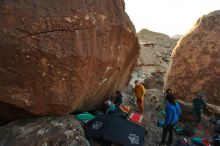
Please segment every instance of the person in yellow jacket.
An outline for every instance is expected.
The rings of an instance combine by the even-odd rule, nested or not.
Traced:
[[[144,109],[144,101],[145,89],[143,85],[137,80],[135,82],[135,91],[136,101],[138,108],[139,112],[142,113],[143,113]]]

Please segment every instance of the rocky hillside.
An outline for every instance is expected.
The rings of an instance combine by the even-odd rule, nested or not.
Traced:
[[[171,55],[171,53],[176,44],[178,40],[170,38],[169,36],[161,33],[153,32],[149,30],[145,29],[143,29],[137,34],[141,47],[140,51],[140,55],[138,59],[137,66],[135,71],[133,74],[134,79],[131,82],[132,86],[134,81],[137,78],[144,82],[145,79],[145,84],[147,88],[151,89],[155,88],[160,89],[163,87],[163,79],[168,67],[168,65]]]
[[[186,101],[192,101],[192,97],[194,97],[197,92],[204,92],[206,100],[211,104],[220,105],[220,77],[219,79],[220,71],[220,59],[219,61],[220,53],[220,42],[218,38],[220,38],[220,11],[215,11],[198,19],[198,20],[190,32],[181,39],[172,54],[172,58],[170,66],[168,72],[165,85],[166,88],[170,87],[175,90],[176,96],[181,98]]]
[[[181,34],[177,34],[172,36],[171,37],[171,38],[175,39],[179,39],[183,36]]]
[[[64,114],[76,110],[88,110],[96,107],[108,96],[115,92],[116,88],[120,90],[126,87],[132,70],[136,63],[138,57],[139,47],[138,41],[136,37],[134,26],[125,12],[125,5],[123,0],[95,0],[91,1],[83,0],[68,0],[64,1],[44,0],[30,0],[18,1],[4,0],[0,2],[0,98],[0,102],[5,108],[1,109],[0,116],[1,120],[7,119],[11,120],[19,117],[33,115],[45,115]]]

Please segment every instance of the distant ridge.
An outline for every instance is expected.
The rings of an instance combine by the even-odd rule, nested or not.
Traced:
[[[170,38],[177,39],[179,39],[184,35],[178,34],[174,35]]]

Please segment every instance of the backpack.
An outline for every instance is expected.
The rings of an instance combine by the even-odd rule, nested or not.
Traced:
[[[184,128],[183,126],[182,133],[184,135],[190,137],[194,135],[195,133],[194,129],[189,126],[185,126]]]
[[[176,133],[178,135],[182,135],[183,133],[183,128],[181,126],[177,125],[174,127],[175,134]]]
[[[193,143],[200,146],[209,146],[209,144],[208,140],[207,140],[203,138],[198,137],[194,137],[193,139],[192,137],[192,143]]]
[[[157,126],[160,127],[164,127],[165,123],[165,121],[163,120],[158,120],[157,122]]]

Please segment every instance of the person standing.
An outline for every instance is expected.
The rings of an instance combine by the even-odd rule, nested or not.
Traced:
[[[166,90],[166,94],[165,98],[167,99],[170,98],[174,98],[173,95],[172,88],[171,90],[170,88]]]
[[[135,90],[136,102],[138,107],[139,113],[143,113],[144,109],[144,101],[145,89],[143,85],[137,80],[135,82]]]
[[[206,107],[206,104],[204,100],[203,99],[204,93],[199,92],[198,94],[197,92],[196,98],[193,99],[193,110],[197,118],[197,123],[200,124],[201,120],[202,109],[203,111]]]
[[[123,98],[122,100],[123,97],[120,91],[117,90],[115,93],[116,93],[115,104],[116,106],[120,106],[122,103]]]
[[[168,96],[166,100],[167,100],[166,107],[165,109],[166,113],[165,122],[163,130],[162,137],[161,145],[165,145],[166,144],[166,140],[165,142],[168,132],[169,134],[168,140],[167,144],[169,145],[172,145],[173,139],[173,129],[176,123],[177,123],[182,112],[181,108],[178,102],[176,102],[174,97]]]

